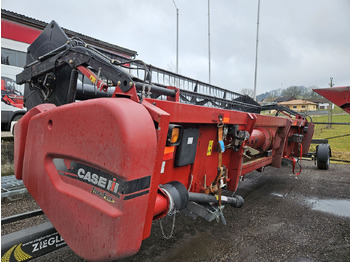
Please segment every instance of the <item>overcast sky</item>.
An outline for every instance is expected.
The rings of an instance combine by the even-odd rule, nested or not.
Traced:
[[[350,85],[350,0],[261,0],[257,89],[257,94],[282,87],[284,88],[295,85],[327,87],[331,76],[336,86]],[[86,0],[82,1],[64,0],[57,1],[45,0],[2,0],[1,7],[45,22],[55,20],[62,27],[127,48],[138,51],[138,58],[148,63],[162,68],[175,70],[176,58],[176,10],[172,0]],[[256,33],[258,0],[210,0],[212,84],[237,92],[245,88],[253,89],[254,83]],[[182,74],[208,83],[208,0],[174,0],[179,10],[179,70]]]

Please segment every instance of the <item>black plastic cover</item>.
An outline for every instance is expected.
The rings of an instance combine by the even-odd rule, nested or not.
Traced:
[[[45,90],[42,90],[41,84],[37,82],[34,78],[31,84],[27,83],[25,84],[24,99],[24,104],[28,110],[42,103],[52,103],[58,106],[67,103],[73,102],[75,99],[76,84],[77,73],[72,71],[72,69],[68,64],[64,66],[53,75],[52,83],[50,83],[50,87]],[[32,44],[28,47],[26,64],[28,65],[35,61],[40,57],[66,44],[69,38],[55,21],[52,21],[43,31]],[[44,77],[41,81],[45,81]]]
[[[46,27],[43,31],[36,39],[27,49],[27,58],[26,63],[27,65],[35,61],[40,57],[48,53],[65,44],[69,39],[65,33],[53,19]]]
[[[196,154],[199,135],[199,129],[195,128],[188,128],[183,130],[182,139],[181,143],[180,144],[177,148],[174,165],[178,167],[183,166],[194,163],[195,158]]]

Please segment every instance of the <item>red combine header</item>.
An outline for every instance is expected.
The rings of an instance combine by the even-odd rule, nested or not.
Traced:
[[[14,88],[14,84],[15,84],[14,80],[11,79],[6,77],[2,77],[1,80],[1,101],[5,103],[6,104],[11,105],[18,108],[23,109],[23,95]]]
[[[350,114],[350,86],[346,86],[342,87],[336,87],[320,89],[313,89],[313,91],[324,97],[341,108],[345,111]]]
[[[315,126],[303,116],[286,108],[274,108],[288,116],[283,118],[258,114],[264,109],[248,97],[157,68],[137,60],[132,60],[86,44],[77,38],[68,38],[53,20],[28,49],[27,65],[23,72],[17,76],[17,83],[26,83],[25,104],[29,111],[15,126],[15,172],[17,179],[23,179],[25,186],[71,249],[86,260],[112,260],[132,255],[138,251],[142,241],[150,235],[153,220],[167,216],[173,216],[180,211],[203,217],[209,221],[219,219],[225,224],[224,206],[242,207],[244,200],[234,193],[244,175],[255,170],[262,171],[265,166],[280,168],[282,159],[290,159],[296,165],[308,151]]]

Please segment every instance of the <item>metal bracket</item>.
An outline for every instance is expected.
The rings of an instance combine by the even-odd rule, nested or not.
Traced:
[[[238,151],[243,143],[246,139],[249,139],[250,135],[247,131],[243,131],[239,130],[239,125],[230,125],[229,128],[229,132],[232,136],[234,138],[233,145],[233,149],[234,151]]]
[[[219,221],[221,217],[221,220],[223,216],[222,211],[225,208],[222,205],[220,210],[217,205],[212,205],[214,206],[207,204],[200,204],[193,202],[189,202],[186,208],[187,209],[182,210],[181,212],[195,219],[199,216],[205,219],[209,222],[213,221],[214,219]]]

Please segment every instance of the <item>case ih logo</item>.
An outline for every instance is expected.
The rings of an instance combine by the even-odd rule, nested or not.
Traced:
[[[102,189],[106,189],[109,193],[113,193],[117,195],[118,197],[118,193],[119,183],[116,183],[116,178],[113,178],[113,181],[106,178],[105,176],[96,174],[97,173],[92,173],[89,171],[87,171],[83,168],[79,168],[77,172],[77,176],[82,180],[88,183],[99,187]]]
[[[89,184],[93,186],[91,193],[95,194],[102,197],[109,202],[113,202],[110,196],[103,193],[98,190],[99,189],[119,198],[126,200],[141,196],[149,193],[150,182],[151,176],[149,176],[129,181],[126,181],[115,176],[113,176],[100,170],[84,164],[72,161],[56,158],[53,161],[57,170],[60,175],[76,179],[85,183]]]

